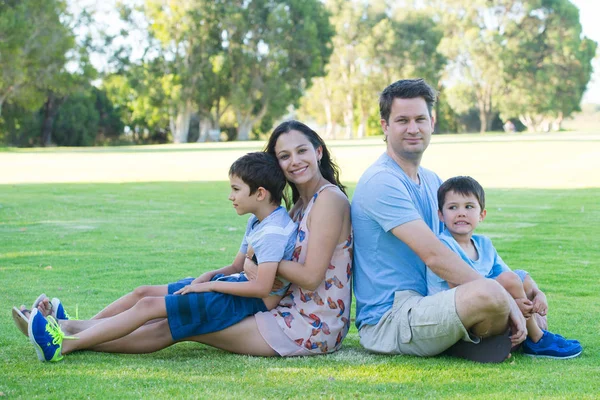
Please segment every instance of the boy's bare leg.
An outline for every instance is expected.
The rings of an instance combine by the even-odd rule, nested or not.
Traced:
[[[131,292],[118,299],[106,307],[93,317],[92,320],[111,317],[119,314],[131,308],[141,299],[147,297],[159,297],[168,295],[168,285],[160,285],[158,286],[142,286],[138,287]]]
[[[64,340],[62,344],[62,353],[67,354],[74,351],[91,348],[100,344],[124,337],[137,329],[149,321],[158,318],[163,318],[167,316],[166,305],[164,297],[146,297],[137,302],[133,307],[113,317],[107,318],[82,331],[77,334],[77,339],[73,340]],[[149,326],[156,325],[151,323]]]
[[[58,322],[62,330],[65,334],[70,336],[75,335],[82,331],[91,327],[101,322],[101,320],[59,320]]]
[[[531,312],[532,305],[531,300],[528,296],[525,286],[518,275],[512,272],[504,272],[496,278],[496,279],[515,300],[520,307],[524,315],[527,319],[526,323],[527,333],[530,338],[536,343],[540,340],[543,335],[542,331],[537,324]]]
[[[533,279],[532,279],[528,273],[523,281],[523,285],[526,295],[529,300],[533,300],[536,294],[539,289],[537,285]],[[536,321],[536,323],[540,329],[544,330],[548,330],[548,323],[546,315],[541,315],[537,313],[533,313],[533,317]]]

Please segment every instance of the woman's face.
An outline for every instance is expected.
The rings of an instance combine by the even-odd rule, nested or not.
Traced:
[[[301,131],[291,130],[292,131],[280,135],[275,145],[275,155],[284,173],[287,180],[297,185],[308,182],[320,174],[318,163],[322,156],[322,149],[320,146],[316,149],[305,135]]]

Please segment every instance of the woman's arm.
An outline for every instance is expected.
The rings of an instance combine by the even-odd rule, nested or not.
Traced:
[[[307,223],[310,233],[307,245],[308,246],[304,265],[291,261],[280,261],[277,273],[282,277],[308,290],[315,290],[324,279],[336,246],[347,238],[350,234],[350,206],[348,200],[342,193],[332,190],[326,190],[320,193],[309,214]]]

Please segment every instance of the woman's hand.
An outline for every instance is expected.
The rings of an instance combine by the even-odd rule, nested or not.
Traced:
[[[258,266],[253,262],[251,258],[246,257],[246,258],[244,262],[244,272],[248,279],[251,280],[256,280],[258,275]]]
[[[252,281],[257,279],[258,274],[258,267],[250,258],[246,258],[244,265],[244,272],[247,278]],[[281,289],[284,285],[279,279],[275,278],[273,286],[271,291],[277,291]]]
[[[190,293],[194,293],[211,292],[212,290],[212,282],[203,282],[205,283],[200,283],[192,284],[188,285],[181,289],[173,293],[175,294],[179,294],[184,295]]]

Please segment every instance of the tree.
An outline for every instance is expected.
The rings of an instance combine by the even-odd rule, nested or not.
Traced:
[[[170,78],[166,76],[159,77],[163,67],[161,58],[138,65],[132,65],[119,74],[112,74],[105,77],[101,88],[105,91],[108,98],[120,114],[126,130],[135,143],[166,142],[170,120],[169,107],[164,88]]]
[[[490,129],[494,117],[497,113],[498,100],[506,93],[506,83],[502,78],[506,25],[518,14],[522,1],[500,0],[492,2],[485,0],[442,0],[432,4],[432,10],[442,22],[444,29],[444,37],[439,47],[442,52],[450,61],[448,75],[452,85],[460,85],[448,99],[453,108],[464,109],[464,105],[472,101],[479,111],[481,133]]]
[[[261,121],[267,111],[273,116],[282,116],[290,104],[297,106],[304,91],[310,87],[313,78],[324,74],[324,68],[331,53],[331,39],[333,31],[328,19],[329,15],[319,0],[262,0],[244,1],[238,0],[228,2],[226,19],[223,23],[223,43],[231,68],[231,89],[228,100],[235,114],[238,126],[238,140],[247,140],[253,126]]]
[[[5,1],[0,4],[0,114],[5,101],[9,98],[30,109],[35,109],[42,103],[45,96],[40,92],[40,88],[51,85],[63,71],[68,59],[68,51],[75,49],[75,40],[72,32],[65,22],[69,20],[69,16],[66,10],[66,2],[61,0],[24,0],[22,1]]]
[[[435,86],[438,82],[446,59],[436,50],[443,34],[430,17],[422,12],[404,9],[398,12],[385,1],[362,2],[358,1],[333,0],[326,2],[331,14],[331,22],[337,33],[333,40],[334,48],[325,78],[319,78],[304,100],[302,112],[327,125],[325,136],[332,136],[336,126],[343,125],[346,138],[361,137],[367,134],[369,130],[379,132],[377,99],[381,90],[395,80],[408,77],[423,77]]]
[[[587,38],[582,37],[578,9],[567,0],[539,0],[524,3],[523,15],[519,19],[514,19],[507,24],[504,79],[512,84],[507,94],[499,104],[504,119],[516,117],[531,131],[559,130],[562,119],[579,110],[581,100],[592,73],[592,60],[596,54],[597,43]]]

